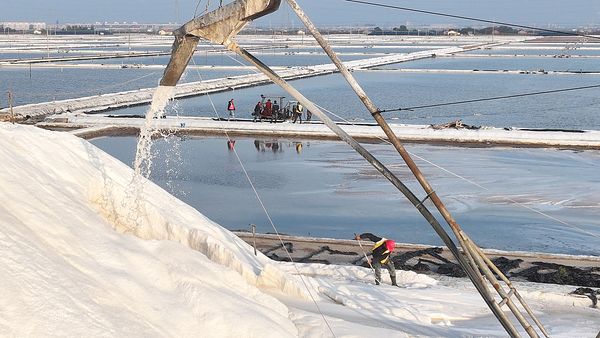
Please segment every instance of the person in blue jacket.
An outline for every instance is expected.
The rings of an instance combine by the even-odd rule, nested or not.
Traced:
[[[356,240],[360,240],[364,239],[369,240],[375,243],[372,249],[372,262],[371,264],[375,271],[375,281],[376,285],[379,285],[381,281],[381,266],[385,265],[389,272],[392,284],[397,287],[395,267],[390,257],[391,252],[394,250],[395,242],[392,240],[376,236],[371,233],[362,233],[364,234],[354,236]]]

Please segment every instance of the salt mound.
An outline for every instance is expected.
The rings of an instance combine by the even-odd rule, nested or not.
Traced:
[[[248,336],[249,331],[258,337],[297,336],[297,330],[288,316],[288,308],[276,299],[262,292],[257,286],[274,288],[304,296],[302,290],[263,255],[255,257],[247,244],[151,182],[139,177],[135,179],[130,168],[87,142],[65,133],[45,131],[34,127],[1,123],[0,128],[0,185],[0,211],[0,276],[0,336],[206,336]],[[139,185],[132,189],[131,181]]]

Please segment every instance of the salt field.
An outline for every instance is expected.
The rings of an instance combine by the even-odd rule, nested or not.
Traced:
[[[367,92],[381,109],[400,108],[485,97],[599,84],[600,75],[594,58],[574,58],[578,56],[600,57],[600,51],[592,42],[576,49],[565,50],[570,44],[523,42],[524,38],[503,38],[506,43],[493,48],[455,56],[412,61],[359,72],[355,74]],[[161,65],[166,65],[169,56],[114,59],[60,63],[54,63],[52,67],[42,64],[12,66],[0,64],[0,91],[12,90],[15,105],[56,100],[154,87],[162,75]],[[458,118],[469,124],[502,127],[566,128],[571,129],[597,129],[600,121],[595,109],[598,100],[594,89],[581,91],[426,109],[387,113],[392,122],[422,124],[447,122]],[[340,51],[343,61],[379,56],[383,53],[404,53],[438,48],[491,42],[489,37],[360,37],[356,35],[331,37],[334,50]],[[240,43],[244,44],[269,65],[276,67],[288,66],[299,67],[327,62],[326,56],[306,37],[292,36],[269,37],[240,36]],[[337,114],[343,119],[366,121],[371,120],[362,105],[340,76],[335,74],[315,79],[295,80],[294,84],[309,98]],[[238,57],[213,46],[201,45],[181,83],[257,73]],[[248,118],[259,95],[286,96],[282,90],[272,85],[211,95],[218,108],[231,97],[235,97],[239,113]],[[14,55],[16,46],[21,46],[23,53],[37,46],[37,52],[22,57],[44,57],[48,46],[44,39],[27,40],[17,44],[18,36],[1,36],[0,43],[0,57],[4,59]],[[169,113],[194,116],[214,116],[212,105],[207,95],[178,101],[178,111]],[[136,36],[133,40],[137,50],[169,51],[171,38]],[[63,45],[73,49],[73,53],[88,53],[98,42],[84,40],[81,42],[64,41]],[[537,55],[500,58],[492,55],[506,53],[514,43],[515,53],[534,50]],[[505,70],[529,72],[548,71],[565,71],[585,73],[564,75],[504,73]],[[111,111],[112,114],[144,114],[146,108],[142,106]],[[556,55],[564,52],[575,57],[569,58],[538,57],[540,55]],[[115,44],[127,49],[127,39],[121,37]],[[434,72],[395,72],[399,70],[429,69]],[[498,70],[496,74],[484,73],[478,74],[477,70]],[[445,70],[466,70],[461,73],[446,73]],[[60,50],[61,44],[53,45],[50,51]],[[101,68],[84,68],[94,63]],[[112,64],[122,65],[126,68],[112,68]],[[0,100],[0,106],[6,107],[6,100]],[[94,49],[96,55],[101,54],[103,49]],[[211,65],[218,66],[213,69],[205,67]]]
[[[484,247],[503,249],[598,255],[598,210],[600,203],[592,193],[598,189],[595,173],[600,162],[598,151],[559,151],[550,149],[466,148],[414,145],[411,150],[423,157],[485,186],[485,190],[425,164],[435,186],[465,228]],[[236,146],[244,164],[250,166],[255,180],[282,232],[291,234],[346,238],[352,233],[368,229],[385,232],[406,242],[438,244],[437,239],[407,202],[345,146],[335,142],[267,139],[238,139]],[[595,58],[600,57],[600,49],[593,44],[567,50],[569,44],[539,43],[521,38],[504,38],[497,47],[444,57],[412,61],[354,72],[357,79],[381,109],[399,108],[485,97],[599,84],[600,80]],[[242,229],[253,223],[265,226],[264,216],[223,139],[171,139],[158,142],[157,163],[161,163],[153,173],[152,179],[229,229]],[[169,56],[148,57],[58,62],[15,66],[0,60],[0,91],[13,91],[16,105],[156,86]],[[459,119],[468,124],[499,127],[599,129],[597,89],[548,95],[385,113],[391,123],[427,124],[442,123]],[[132,51],[170,51],[170,37],[135,36],[130,42],[120,36],[103,39],[50,40],[1,36],[0,55],[3,59],[18,58],[23,59],[67,54],[81,56]],[[387,55],[490,42],[488,37],[372,37],[347,35],[328,37],[344,61]],[[293,36],[240,36],[239,40],[266,63],[275,67],[299,67],[325,63],[328,59],[310,38]],[[370,121],[370,116],[339,74],[292,81],[308,98],[336,114],[333,120]],[[248,118],[259,95],[287,96],[274,84],[179,100],[166,111],[168,115],[191,116],[216,116],[213,105],[224,115],[224,103],[230,98],[236,98],[236,116]],[[237,57],[217,47],[201,44],[181,82],[191,82],[257,73]],[[97,139],[92,142],[128,164],[133,164],[134,139],[126,137]],[[371,145],[373,151],[393,164],[398,158],[388,145]],[[110,111],[114,115],[146,114],[148,107],[144,105]],[[508,73],[504,70],[533,72],[542,69],[548,71],[581,71],[570,75]],[[534,240],[514,241],[513,234],[525,230]],[[552,216],[546,217],[508,201],[504,196]],[[355,205],[371,205],[375,195],[378,203],[375,210],[356,210]],[[539,167],[548,168],[548,176],[537,176]],[[301,154],[294,149],[299,142],[304,144]],[[552,57],[567,52],[570,58]],[[444,70],[465,70],[461,73],[448,73]],[[566,225],[551,219],[559,216]],[[497,73],[477,73],[496,69]]]
[[[600,160],[600,151],[565,151],[536,149],[486,148],[461,148],[445,146],[408,145],[411,152],[455,174],[451,174],[426,162],[417,162],[464,229],[484,248],[592,255],[600,255],[600,220],[597,216],[600,202],[596,193],[600,188],[597,176]],[[409,202],[362,159],[344,144],[337,142],[236,138],[235,147],[278,228],[283,234],[350,239],[355,232],[371,231],[384,234],[403,242],[441,245],[439,239]],[[251,223],[256,224],[259,232],[272,232],[271,227],[233,153],[227,149],[225,139],[205,138],[180,139],[172,137],[156,144],[153,178],[158,184],[229,229],[248,229]],[[390,145],[369,145],[368,148],[411,187],[417,189],[418,185]],[[126,163],[133,163],[136,138],[110,138],[93,139],[94,144]],[[546,213],[549,217],[533,212],[528,207]]]
[[[506,333],[482,301],[476,290],[465,278],[437,277],[404,270],[397,270],[398,287],[390,285],[388,274],[383,274],[383,285],[374,287],[372,270],[361,266],[277,262],[260,253],[252,254],[252,247],[199,212],[149,181],[142,186],[145,198],[137,199],[131,195],[132,170],[118,160],[83,140],[63,132],[53,132],[18,124],[0,123],[0,154],[4,155],[0,175],[3,213],[0,222],[1,242],[0,268],[4,292],[0,294],[1,314],[5,321],[0,327],[1,336],[87,336],[168,337],[191,336],[232,337],[351,337],[392,336],[458,337],[475,336],[505,337]],[[573,294],[575,286],[514,281],[515,286],[553,337],[593,337],[599,329],[598,312],[588,297]],[[241,320],[232,326],[231,313]],[[218,149],[225,148],[221,139]]]
[[[33,6],[17,1],[5,9],[7,21],[0,21],[0,262],[0,336],[129,337],[515,337],[600,337],[600,181],[597,176],[600,165],[600,27],[597,23],[600,4],[590,0],[575,4],[528,2],[379,3],[366,1],[304,2],[273,0],[184,1],[132,3],[107,1],[86,3],[62,1]]]

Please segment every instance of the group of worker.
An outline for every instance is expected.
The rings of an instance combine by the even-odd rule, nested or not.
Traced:
[[[271,101],[271,99],[267,99],[264,95],[261,95],[261,99],[254,107],[252,115],[254,122],[260,121],[264,118],[269,119],[274,123],[280,115],[281,108],[277,100]],[[304,110],[304,108],[301,103],[297,102],[291,106],[291,114],[292,122],[296,123],[299,119],[299,123],[302,123],[302,117]],[[235,106],[234,99],[229,99],[227,106],[227,110],[229,115],[228,120],[235,119]],[[312,117],[312,113],[308,110],[306,110],[306,117],[305,121],[311,121]]]
[[[355,235],[355,239],[359,241],[363,239],[369,240],[375,243],[372,249],[372,259],[368,261],[369,265],[375,270],[375,284],[378,285],[381,283],[381,269],[382,265],[386,266],[389,271],[392,286],[397,286],[395,269],[394,264],[390,257],[391,253],[394,249],[396,243],[392,240],[376,236],[371,233],[364,233],[360,235]],[[275,117],[279,114],[280,107],[277,101],[272,102],[263,95],[261,95],[261,100],[255,106],[253,114],[255,121],[264,117],[271,118],[273,122]],[[292,108],[293,124],[299,119],[302,124],[302,115],[304,108],[298,101]],[[227,108],[229,115],[229,119],[235,118],[235,105],[232,98],[228,103]],[[233,150],[235,145],[235,140],[229,139],[227,145],[229,150]],[[312,114],[307,109],[306,116],[306,120],[310,121]],[[301,150],[301,143],[299,143],[300,147]],[[255,147],[257,145],[255,140]],[[300,151],[297,147],[299,153]]]
[[[254,118],[253,121],[260,120],[266,118],[271,119],[271,122],[274,122],[278,115],[280,111],[280,107],[276,99],[272,102],[263,95],[261,95],[261,101],[258,101],[254,108],[253,114]]]

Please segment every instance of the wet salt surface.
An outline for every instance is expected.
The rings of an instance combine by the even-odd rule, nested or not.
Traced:
[[[598,172],[600,151],[581,152],[549,149],[465,148],[410,144],[408,150],[487,188],[482,189],[421,161],[417,160],[427,178],[463,228],[480,245],[487,248],[577,254],[600,255],[600,204]],[[406,199],[350,148],[340,142],[237,139],[235,148],[278,229],[281,233],[348,239],[355,232],[371,231],[404,242],[441,245],[430,226]],[[209,138],[179,139],[174,137],[154,143],[155,155],[151,179],[218,223],[230,229],[248,229],[251,223],[256,223],[258,232],[273,232],[233,152],[229,151],[224,138]],[[424,194],[390,145],[366,145],[380,160],[388,165],[419,197]],[[129,137],[100,138],[92,142],[129,165],[134,161],[136,139]],[[568,223],[563,224],[510,202],[506,197]]]

